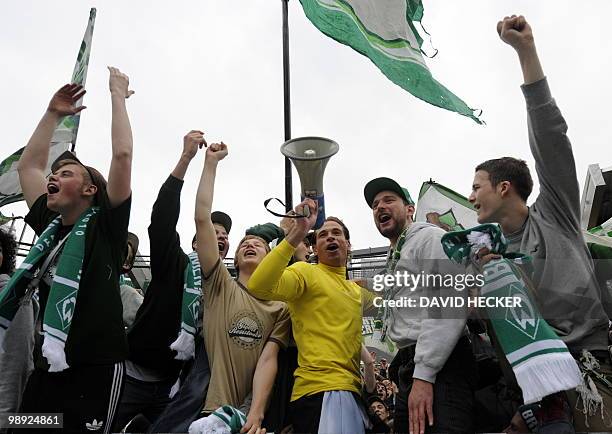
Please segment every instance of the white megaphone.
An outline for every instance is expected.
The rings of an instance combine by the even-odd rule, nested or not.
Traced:
[[[281,153],[292,161],[299,175],[301,184],[301,199],[310,198],[318,202],[318,217],[314,228],[316,229],[322,226],[325,219],[324,197],[323,190],[323,179],[325,168],[330,158],[337,153],[339,149],[339,145],[335,142],[329,139],[321,137],[302,137],[289,140],[281,146]]]

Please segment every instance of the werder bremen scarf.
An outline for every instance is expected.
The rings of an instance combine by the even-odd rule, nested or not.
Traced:
[[[62,371],[68,368],[64,349],[66,340],[69,334],[74,311],[76,306],[84,255],[86,229],[91,218],[98,211],[98,207],[91,207],[82,214],[67,236],[50,289],[44,313],[43,326],[44,341],[42,348],[42,353],[50,365],[49,372],[56,372]],[[33,272],[60,241],[55,238],[61,225],[61,217],[57,216],[46,228],[28,254],[26,258],[9,281],[0,295],[0,347],[5,333],[18,310],[20,300],[33,279]],[[43,277],[37,276],[36,283]]]
[[[197,328],[197,321],[200,310],[201,282],[201,271],[197,253],[194,251],[188,255],[189,261],[185,267],[184,276],[184,284],[182,300],[182,306],[181,329],[177,338],[170,346],[171,349],[177,351],[176,359],[183,360],[188,360],[194,357],[195,351],[194,339]]]
[[[243,412],[229,405],[220,407],[208,416],[199,419],[191,423],[188,430],[189,434],[235,434],[239,433],[246,422],[246,417]]]
[[[539,401],[544,397],[557,392],[573,389],[582,383],[580,371],[576,362],[563,342],[541,316],[536,303],[532,296],[532,284],[519,266],[526,264],[531,265],[531,258],[521,254],[505,254],[507,243],[498,224],[483,224],[467,230],[446,233],[442,238],[442,244],[445,252],[450,259],[460,264],[467,265],[481,248],[486,247],[493,253],[502,255],[502,259],[493,259],[482,268],[484,283],[480,292],[481,297],[514,297],[520,299],[520,306],[513,307],[509,302],[505,307],[487,307],[485,310],[501,348],[512,368],[522,392],[526,404]]]

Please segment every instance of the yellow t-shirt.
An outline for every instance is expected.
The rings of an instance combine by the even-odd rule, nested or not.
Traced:
[[[203,334],[211,372],[211,377],[203,411],[211,412],[224,405],[231,405],[237,408],[241,406],[252,389],[253,377],[257,363],[267,341],[273,341],[283,348],[287,346],[289,339],[290,321],[286,304],[274,301],[258,300],[247,292],[245,288],[232,278],[225,266],[219,261],[212,272],[203,282]]]
[[[312,265],[299,261],[286,269],[286,265],[295,250],[285,239],[263,259],[248,282],[249,292],[260,299],[285,301],[288,305],[292,323],[293,333],[298,349],[298,367],[295,373],[295,380],[291,401],[295,401],[301,397],[324,391],[343,390],[359,393],[361,385],[359,370],[360,354],[362,338],[362,312],[372,304],[374,296],[366,290],[346,279],[346,267],[330,267],[323,264]]]

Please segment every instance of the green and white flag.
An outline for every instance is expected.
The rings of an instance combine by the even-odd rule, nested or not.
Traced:
[[[612,248],[612,218],[605,222],[600,225],[593,228],[587,231],[583,231],[583,236],[586,242],[595,244],[609,248]]]
[[[475,110],[434,79],[426,64],[422,54],[422,45],[423,41],[415,27],[415,23],[420,23],[423,16],[423,6],[421,0],[300,0],[307,17],[323,33],[341,43],[349,46],[369,58],[391,81],[417,97],[431,104],[469,117],[478,123],[483,123],[474,114]]]
[[[13,218],[5,216],[0,212],[0,226],[2,226],[13,220]]]
[[[23,200],[22,192],[17,171],[17,165],[23,151],[23,147],[0,163],[0,207],[7,204]],[[50,166],[54,160],[76,143],[78,129],[80,118],[80,113],[75,115],[64,117],[56,129],[52,139],[49,154],[47,173],[51,172]],[[88,23],[83,40],[81,44],[72,76],[71,82],[85,86],[94,26],[96,14],[96,8],[91,8]],[[82,99],[75,104],[78,106],[82,104]]]
[[[448,231],[458,231],[478,225],[476,211],[465,197],[446,187],[433,181],[429,181],[423,183],[420,191],[416,209],[415,221],[429,222],[437,225]]]
[[[383,324],[382,320],[374,317],[362,317],[362,343],[369,349],[375,349],[391,358],[396,354],[398,350],[394,343],[389,339],[381,340],[382,336],[382,328]]]

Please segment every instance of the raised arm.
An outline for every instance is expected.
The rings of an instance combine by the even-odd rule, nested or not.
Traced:
[[[214,267],[219,260],[219,253],[215,230],[211,218],[211,211],[214,194],[214,188],[217,166],[219,161],[226,157],[228,153],[227,146],[222,142],[212,144],[206,149],[205,161],[197,192],[195,210],[196,236],[198,241],[197,246],[197,250],[200,263],[205,276],[210,275]]]
[[[527,108],[530,149],[534,157],[536,170],[540,186],[540,191],[535,203],[537,209],[545,218],[567,230],[576,231],[580,226],[580,197],[574,157],[570,141],[567,135],[567,125],[563,116],[552,96],[539,60],[531,27],[524,17],[511,16],[504,19],[497,26],[500,38],[517,52],[523,73],[524,81],[522,88]]]
[[[364,364],[364,381],[367,394],[368,393],[373,393],[376,389],[376,376],[374,366],[374,360],[372,356],[363,343],[361,346],[361,360]]]
[[[180,158],[171,174],[171,175],[180,180],[183,180],[190,162],[195,156],[198,150],[207,145],[207,144],[204,138],[204,132],[197,130],[192,130],[183,137],[183,149]]]
[[[126,99],[130,97],[134,92],[129,89],[129,78],[118,69],[113,67],[108,67],[110,73],[109,82],[109,86],[111,95],[112,115],[111,133],[112,145],[112,157],[108,179],[107,192],[111,208],[117,207],[127,199],[128,199],[131,193],[131,174],[133,143],[132,133],[126,106]]]
[[[155,276],[155,272],[165,273],[167,267],[172,266],[179,256],[180,246],[180,240],[176,228],[180,213],[180,201],[184,175],[191,161],[196,154],[199,147],[206,143],[202,131],[192,130],[183,137],[183,148],[178,163],[159,191],[158,196],[153,206],[149,230],[151,261],[151,271]]]
[[[254,373],[252,387],[252,403],[245,423],[240,432],[242,433],[255,434],[260,432],[261,426],[269,398],[273,388],[278,368],[277,358],[279,350],[279,346],[276,342],[268,341],[265,345],[263,350],[260,356]]]
[[[278,300],[287,302],[295,299],[300,296],[305,286],[303,276],[294,269],[302,264],[298,263],[287,269],[287,264],[294,253],[297,246],[305,237],[308,232],[315,224],[317,215],[316,202],[307,199],[296,207],[296,211],[302,212],[306,205],[310,210],[309,217],[298,218],[288,232],[284,240],[269,253],[264,258],[248,281],[247,288],[250,293],[256,297],[266,300]]]
[[[46,192],[45,170],[48,162],[50,144],[55,130],[60,121],[64,116],[77,114],[86,107],[82,106],[76,107],[77,101],[83,97],[86,92],[81,85],[67,84],[57,91],[52,98],[47,109],[26,146],[19,160],[18,171],[20,183],[27,206],[31,207],[37,198]]]

